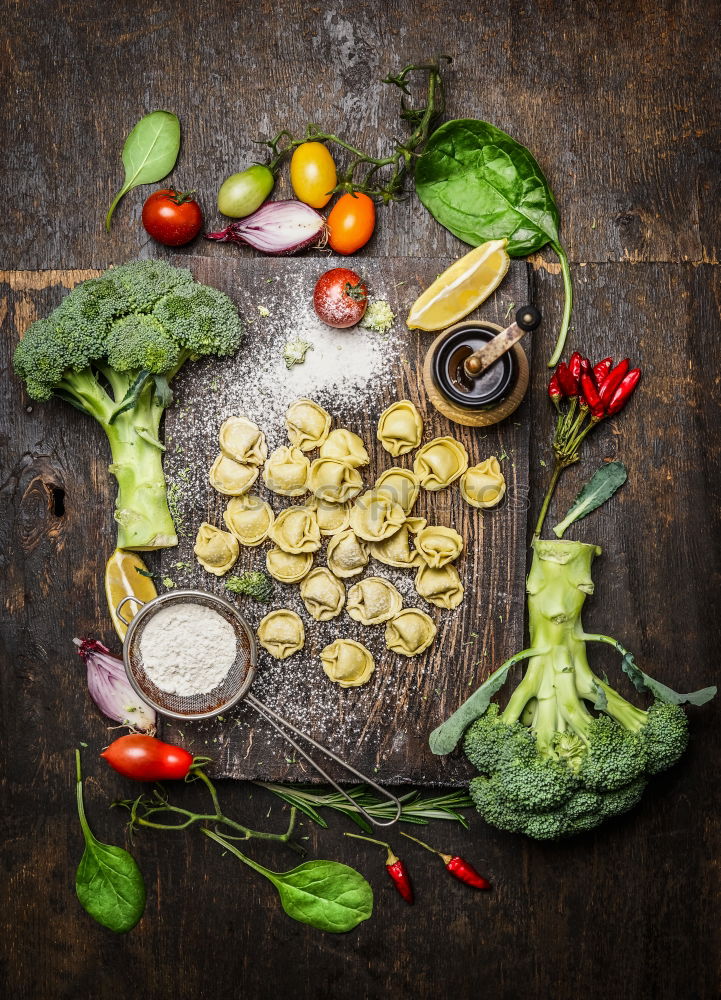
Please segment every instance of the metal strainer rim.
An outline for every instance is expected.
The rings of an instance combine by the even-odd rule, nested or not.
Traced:
[[[189,720],[196,721],[208,719],[230,710],[245,697],[252,684],[257,668],[257,645],[255,636],[249,624],[242,615],[230,602],[210,592],[196,589],[182,589],[162,594],[143,604],[130,621],[123,643],[122,649],[124,668],[129,682],[138,696],[163,716],[180,720]],[[159,704],[140,687],[130,662],[130,652],[133,634],[142,620],[155,613],[165,604],[178,603],[181,598],[190,599],[191,603],[198,603],[198,597],[206,604],[211,602],[222,607],[240,627],[247,637],[249,648],[248,654],[249,664],[246,674],[237,692],[220,706],[209,711],[197,713],[184,713],[175,711]]]

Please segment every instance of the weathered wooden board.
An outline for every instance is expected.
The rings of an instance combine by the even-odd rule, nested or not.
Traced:
[[[358,329],[333,333],[316,320],[311,301],[316,278],[339,260],[240,258],[230,246],[224,259],[183,258],[199,279],[226,290],[237,302],[247,325],[246,342],[235,358],[189,365],[176,381],[177,400],[166,416],[166,470],[171,484],[176,484],[185,532],[178,548],[163,552],[160,572],[179,586],[191,585],[225,594],[223,582],[205,571],[193,557],[192,547],[199,523],[206,520],[222,528],[222,513],[229,499],[211,489],[206,474],[218,451],[217,431],[225,417],[245,413],[263,428],[271,449],[288,442],[282,417],[289,402],[307,394],[331,413],[335,426],[348,427],[362,436],[373,460],[362,476],[369,487],[383,470],[397,464],[412,468],[412,454],[394,460],[375,439],[378,415],[395,399],[412,398],[424,415],[424,441],[450,434],[464,442],[472,465],[494,454],[500,457],[509,490],[503,503],[494,511],[473,510],[462,499],[457,485],[435,494],[422,491],[414,511],[433,523],[455,526],[467,544],[458,566],[466,592],[463,604],[453,612],[435,608],[418,597],[412,587],[415,571],[395,570],[372,560],[363,575],[379,575],[394,581],[403,593],[405,606],[419,606],[431,615],[439,631],[429,651],[412,660],[388,651],[384,639],[385,626],[363,627],[346,613],[327,623],[313,621],[300,599],[298,586],[277,584],[269,608],[241,598],[238,605],[254,627],[271,608],[289,607],[300,614],[306,629],[306,648],[286,661],[276,661],[261,647],[253,693],[319,742],[329,745],[357,768],[386,782],[463,783],[469,770],[463,761],[434,757],[427,748],[427,733],[463,700],[469,689],[522,642],[527,496],[527,447],[529,428],[522,409],[497,427],[478,430],[453,425],[429,406],[419,373],[433,335],[407,329],[403,320],[415,297],[450,261],[434,259],[363,260],[362,273],[374,297],[387,299],[397,317],[393,331],[385,337]],[[316,780],[317,776],[249,707],[242,704],[219,720],[179,726],[196,751],[213,755],[223,775],[271,780]],[[342,690],[324,675],[319,652],[339,634],[365,643],[376,657],[376,673],[364,688]],[[478,314],[501,323],[514,302],[519,307],[528,297],[527,264],[515,261],[507,278]],[[315,344],[304,364],[287,373],[280,355],[286,338],[299,334]],[[235,571],[264,567],[269,541],[261,548],[243,549]],[[259,478],[253,488],[277,510],[303,501],[272,495]],[[325,544],[314,564],[325,565]]]

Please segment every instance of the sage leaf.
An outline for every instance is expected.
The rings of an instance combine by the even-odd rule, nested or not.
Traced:
[[[371,886],[359,872],[348,866],[334,861],[318,860],[306,862],[288,872],[278,873],[270,871],[244,855],[230,842],[215,832],[204,827],[203,832],[271,882],[277,889],[283,909],[293,919],[330,933],[343,933],[349,931],[371,916],[373,907],[373,894]]]
[[[571,524],[587,516],[613,496],[616,492],[627,480],[627,468],[620,462],[613,462],[600,467],[579,492],[564,519],[552,528],[555,534],[560,539]]]
[[[540,167],[530,151],[502,130],[487,122],[474,119],[459,119],[447,122],[433,133],[416,165],[415,186],[420,200],[437,221],[463,241],[473,246],[495,239],[508,239],[507,251],[511,257],[525,256],[550,244],[559,258],[564,283],[565,305],[560,331],[549,366],[555,365],[562,353],[570,320],[572,305],[572,287],[567,254],[559,239],[559,213],[550,187]]]
[[[130,190],[140,185],[158,182],[168,175],[175,165],[180,147],[180,124],[177,116],[169,112],[160,110],[149,113],[139,120],[126,139],[122,153],[122,159],[125,170],[125,177],[123,185],[115,197],[106,215],[105,226],[109,233],[113,213],[121,198]]]
[[[143,877],[135,861],[129,853],[120,847],[104,844],[97,840],[89,829],[84,809],[80,755],[76,750],[76,791],[78,812],[85,843],[85,849],[76,873],[76,894],[81,904],[88,914],[99,923],[117,933],[126,933],[134,927],[143,915],[146,899],[146,891]]]

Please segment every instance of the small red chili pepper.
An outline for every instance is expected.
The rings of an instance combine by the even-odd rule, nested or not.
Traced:
[[[606,413],[609,417],[620,411],[626,404],[635,389],[638,382],[641,376],[641,369],[637,368],[628,372],[606,405]]]
[[[572,376],[577,383],[579,381],[582,369],[582,363],[583,359],[581,353],[577,351],[571,355],[568,364],[568,368]]]
[[[605,406],[600,397],[592,378],[589,374],[584,373],[581,377],[581,385],[582,395],[589,408],[594,419],[598,420],[602,419],[605,414]]]
[[[582,357],[580,364],[580,375],[584,374],[593,375],[593,370],[590,362],[588,358]]]
[[[613,357],[607,357],[596,364],[593,368],[593,375],[597,386],[600,386],[610,371],[613,365]]]
[[[559,385],[565,396],[573,397],[578,395],[578,385],[576,380],[573,376],[566,364],[562,362],[558,366],[555,373],[558,379]]]
[[[407,903],[413,904],[414,900],[413,888],[408,871],[403,861],[395,855],[388,843],[372,838],[352,833],[345,833],[346,836],[367,841],[386,848],[387,852],[386,865],[386,870],[398,892]]]
[[[443,861],[448,872],[456,878],[473,887],[479,889],[487,890],[491,888],[491,884],[474,869],[472,865],[459,856],[446,854],[437,850],[420,840],[401,830],[402,835],[412,840],[429,851],[438,855]]]
[[[558,410],[560,401],[563,396],[556,374],[554,373],[551,377],[548,387],[548,395]]]
[[[607,375],[599,387],[599,394],[601,399],[606,403],[608,402],[626,375],[629,369],[629,359],[624,359],[614,368]]]

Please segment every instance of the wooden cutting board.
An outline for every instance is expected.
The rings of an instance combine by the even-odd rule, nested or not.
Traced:
[[[314,319],[311,290],[325,269],[349,263],[331,258],[278,259],[237,256],[231,248],[224,258],[179,257],[176,262],[190,267],[197,279],[226,291],[237,303],[246,325],[245,343],[235,358],[188,365],[175,382],[176,402],[166,415],[166,470],[185,529],[177,549],[163,552],[161,572],[178,586],[193,586],[228,596],[222,583],[197,564],[191,551],[198,526],[204,519],[220,527],[226,500],[208,485],[207,472],[218,451],[217,432],[225,417],[245,413],[265,431],[270,449],[287,442],[282,416],[288,402],[308,395],[331,412],[335,427],[347,427],[361,435],[371,456],[371,466],[361,471],[369,487],[382,470],[394,465],[412,466],[413,453],[394,460],[376,441],[377,417],[392,401],[406,397],[416,403],[424,417],[424,441],[450,434],[464,443],[472,465],[496,454],[507,480],[507,497],[497,510],[481,511],[465,505],[457,485],[436,494],[422,491],[413,513],[459,530],[467,546],[457,566],[466,591],[461,607],[450,612],[427,604],[413,592],[414,570],[400,571],[371,561],[365,575],[383,575],[399,585],[406,606],[418,606],[431,615],[439,631],[429,651],[411,660],[386,650],[383,625],[366,628],[344,613],[332,622],[315,622],[306,612],[295,586],[277,585],[269,608],[238,597],[239,607],[254,628],[271,608],[289,607],[301,614],[306,630],[305,650],[279,663],[261,648],[252,694],[379,782],[458,785],[467,780],[468,766],[461,757],[436,758],[427,749],[427,736],[505,657],[522,647],[529,436],[526,403],[500,426],[477,430],[453,425],[434,411],[424,396],[421,377],[422,361],[434,335],[406,329],[404,319],[413,300],[452,261],[444,259],[397,258],[350,261],[367,283],[372,297],[387,299],[397,317],[393,331],[386,336],[354,330],[331,333]],[[310,782],[318,777],[264,721],[242,703],[226,716],[203,723],[165,724],[165,736],[181,734],[185,746],[214,758],[218,775],[243,779]],[[375,656],[377,670],[366,687],[343,690],[328,680],[320,665],[319,652],[339,634],[364,642]],[[515,261],[498,291],[475,315],[503,324],[511,309],[529,301],[528,266]],[[284,341],[297,334],[315,345],[304,364],[287,373],[281,357]],[[263,567],[268,544],[243,550],[234,572]],[[260,479],[254,488],[277,511],[297,501],[270,495]],[[314,564],[325,565],[325,544]]]

